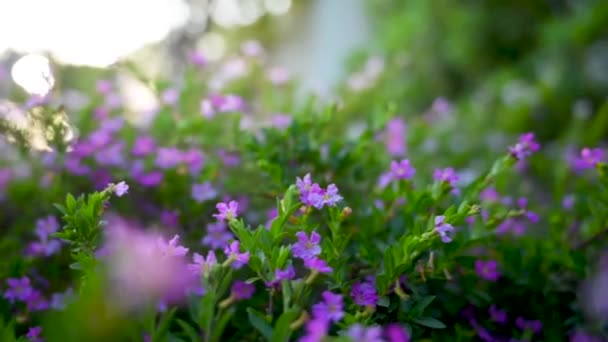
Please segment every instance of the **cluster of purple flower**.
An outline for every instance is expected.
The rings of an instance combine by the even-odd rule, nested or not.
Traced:
[[[344,198],[339,194],[339,190],[335,184],[329,184],[327,189],[323,189],[316,183],[312,182],[310,174],[306,174],[303,179],[297,178],[296,184],[300,192],[300,198],[303,204],[314,207],[318,209],[322,209],[325,206],[333,207]]]
[[[513,146],[509,147],[510,154],[518,160],[524,160],[533,153],[538,151],[540,149],[540,145],[535,140],[534,133],[526,133],[521,135],[518,142]]]
[[[53,215],[37,220],[36,224],[35,233],[39,240],[29,244],[27,248],[27,253],[32,255],[48,257],[60,251],[62,245],[59,239],[51,239],[51,235],[59,230],[59,223]]]

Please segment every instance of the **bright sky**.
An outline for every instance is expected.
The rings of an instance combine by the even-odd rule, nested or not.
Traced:
[[[103,67],[112,63],[118,58],[133,52],[145,44],[162,40],[172,28],[183,24],[188,19],[188,7],[180,0],[0,0],[0,53],[9,48],[24,53],[51,51],[54,57],[65,63],[80,64]]]

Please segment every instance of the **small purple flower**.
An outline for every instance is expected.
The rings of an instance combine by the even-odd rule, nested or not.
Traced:
[[[197,253],[193,253],[193,259],[194,263],[188,265],[188,269],[196,276],[200,276],[200,274],[208,274],[211,270],[217,263],[217,259],[215,253],[212,251],[208,251],[206,258],[201,255]]]
[[[121,197],[124,195],[128,193],[129,187],[124,181],[121,181],[113,187],[113,190],[115,194],[119,197]]]
[[[193,184],[191,190],[191,195],[194,200],[199,203],[213,199],[218,196],[218,192],[213,186],[210,182],[205,182],[200,184]]]
[[[518,317],[515,322],[517,327],[522,330],[529,330],[537,334],[541,332],[542,328],[542,322],[538,320],[535,320],[527,321],[521,317]]]
[[[436,169],[433,176],[434,180],[446,183],[453,187],[455,184],[459,179],[459,178],[456,174],[453,168],[449,167],[448,168],[442,169]]]
[[[484,260],[475,260],[475,270],[479,277],[489,281],[493,282],[497,281],[500,275],[497,269],[499,264],[494,260],[482,261]]]
[[[316,319],[320,319],[328,321],[338,322],[343,318],[345,314],[343,310],[343,296],[339,294],[335,294],[329,291],[324,291],[322,294],[323,301],[312,306],[313,317]]]
[[[170,228],[175,228],[179,226],[179,212],[175,210],[174,211],[170,210],[162,210],[161,214],[160,215],[160,221],[166,226]]]
[[[387,339],[387,342],[410,342],[410,337],[408,332],[402,327],[398,324],[389,324],[385,329],[385,335]]]
[[[521,135],[518,142],[513,146],[509,147],[510,154],[514,157],[519,160],[524,160],[528,156],[540,149],[540,145],[534,140],[534,133],[526,133]]]
[[[298,342],[322,342],[326,336],[328,332],[329,328],[329,321],[326,319],[320,318],[316,318],[309,321],[306,325],[306,334]]]
[[[583,148],[580,153],[580,157],[573,160],[573,166],[575,170],[580,171],[587,169],[594,168],[598,163],[602,162],[603,158],[603,153],[602,149],[598,148]]]
[[[502,324],[506,323],[508,318],[506,310],[502,310],[498,309],[495,305],[491,305],[489,309],[490,318],[495,322]]]
[[[386,127],[385,138],[385,143],[388,153],[392,156],[404,156],[407,150],[406,145],[406,125],[403,119],[399,118],[394,118],[388,122]]]
[[[480,199],[483,201],[490,202],[499,202],[500,200],[500,194],[492,187],[488,187],[481,191],[480,195]]]
[[[339,194],[339,191],[335,184],[330,184],[327,188],[327,190],[320,189],[317,184],[314,184],[311,191],[307,197],[307,201],[313,206],[318,209],[320,209],[326,205],[331,207],[335,206],[335,205],[344,198]]]
[[[232,260],[232,267],[236,269],[240,268],[249,262],[250,256],[249,252],[240,253],[239,246],[240,248],[240,244],[238,241],[234,241],[223,250],[225,254],[228,259]]]
[[[42,342],[43,340],[40,336],[42,332],[42,327],[38,326],[34,326],[36,327],[30,327],[26,335],[29,341],[34,342]]]
[[[359,283],[353,284],[350,295],[355,303],[362,306],[371,306],[375,307],[379,299],[377,292],[374,285],[366,282]]]
[[[20,301],[26,301],[31,295],[34,291],[31,286],[29,277],[25,276],[21,278],[8,278],[7,283],[9,288],[4,293],[3,297],[10,301],[11,303],[17,300]]]
[[[296,181],[296,185],[302,197],[303,196],[304,196],[310,192],[312,188],[313,183],[312,182],[310,174],[306,174],[302,179],[298,177],[297,177]]]
[[[240,300],[247,299],[251,298],[254,292],[255,292],[255,288],[254,285],[246,282],[241,281],[237,281],[232,285],[231,292],[231,293],[234,298],[235,299]]]
[[[173,88],[169,88],[162,92],[161,97],[162,102],[167,105],[170,106],[177,104],[179,97],[180,94],[178,89]]]
[[[181,162],[187,165],[191,175],[195,175],[199,174],[203,167],[205,159],[205,157],[201,151],[197,149],[188,149],[182,153],[181,158]]]
[[[294,267],[292,265],[288,265],[285,269],[281,270],[282,269],[276,269],[275,272],[275,282],[279,282],[283,280],[290,280],[294,279],[296,275]]]
[[[131,152],[134,156],[139,157],[143,157],[152,154],[156,149],[156,143],[154,139],[148,136],[138,136],[135,141]]]
[[[350,326],[346,334],[348,336],[354,341],[359,342],[385,342],[382,338],[382,331],[381,327],[376,326],[368,327],[367,328],[359,324],[355,324]]]
[[[175,167],[181,163],[182,159],[182,155],[180,150],[172,147],[170,148],[163,147],[158,149],[157,154],[155,161],[156,166],[161,169],[170,169]]]
[[[329,266],[327,264],[324,260],[315,257],[308,259],[304,259],[304,265],[309,269],[315,271],[319,273],[329,273],[333,271],[333,269]]]
[[[435,225],[435,231],[440,235],[442,242],[447,243],[451,242],[452,238],[446,233],[450,233],[454,230],[453,226],[445,222],[445,216],[441,215],[442,216],[436,216],[434,221]]]
[[[219,213],[215,214],[212,216],[221,221],[234,219],[237,217],[238,213],[238,203],[235,201],[229,201],[228,204],[221,202],[216,205],[216,207]]]
[[[220,221],[216,223],[212,223],[207,225],[207,233],[202,240],[202,244],[208,246],[213,249],[218,249],[223,247],[227,245],[229,241],[233,239],[233,235],[228,229],[224,221]]]
[[[117,142],[106,147],[100,150],[95,154],[94,158],[96,162],[100,165],[105,166],[120,166],[125,163],[125,159],[123,156],[123,151],[124,143],[120,142]]]
[[[570,210],[574,207],[575,201],[575,196],[570,194],[565,196],[564,197],[562,201],[562,207],[566,210]]]
[[[392,161],[390,166],[391,170],[391,173],[394,178],[399,180],[404,179],[411,179],[415,175],[416,171],[411,165],[410,161],[408,159],[404,159],[400,161]]]
[[[316,231],[311,232],[310,238],[305,234],[307,233],[301,231],[296,233],[296,237],[298,238],[298,242],[292,245],[292,248],[291,248],[293,256],[298,258],[305,259],[309,259],[313,258],[318,255],[320,255],[322,250],[320,245],[321,237]]]
[[[179,245],[179,235],[176,234],[168,243],[162,238],[159,237],[157,240],[157,245],[160,251],[162,256],[169,257],[184,257],[188,253],[189,249]]]
[[[199,67],[203,67],[207,65],[208,62],[206,57],[201,53],[196,51],[194,51],[189,54],[189,61],[194,65]]]
[[[30,294],[25,300],[28,310],[33,311],[40,311],[45,310],[49,308],[49,302],[44,298],[42,296],[40,292],[36,290],[33,290]]]
[[[200,103],[200,109],[202,116],[208,119],[210,119],[214,117],[216,111],[213,104],[211,100],[207,99],[203,99]]]

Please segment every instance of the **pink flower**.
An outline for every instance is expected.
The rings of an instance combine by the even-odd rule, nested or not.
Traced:
[[[238,203],[235,201],[229,201],[228,204],[221,202],[216,205],[217,211],[218,209],[218,214],[215,214],[212,216],[221,221],[234,219],[237,217],[238,213]]]
[[[232,261],[232,267],[236,269],[240,268],[249,262],[250,257],[250,253],[248,252],[241,253],[239,249],[240,245],[239,241],[234,241],[224,249],[224,253],[228,259]]]

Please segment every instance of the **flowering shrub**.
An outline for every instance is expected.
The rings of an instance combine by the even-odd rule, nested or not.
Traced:
[[[69,341],[392,341],[563,341],[601,341],[608,306],[605,252],[608,216],[608,176],[602,148],[580,146],[583,124],[573,126],[568,146],[557,141],[539,142],[532,131],[459,150],[457,111],[444,101],[433,106],[434,116],[404,116],[390,104],[347,124],[339,117],[360,100],[358,86],[344,93],[341,106],[324,106],[313,99],[301,105],[294,100],[292,81],[256,54],[237,58],[240,64],[207,65],[193,59],[182,85],[156,84],[159,109],[143,125],[127,115],[111,81],[100,81],[88,105],[67,115],[58,105],[60,90],[20,107],[24,116],[35,122],[44,118],[44,130],[24,129],[3,116],[0,121],[6,140],[0,162],[0,221],[6,233],[0,238],[2,293],[0,304],[2,341],[26,340]],[[374,77],[381,77],[382,68],[377,59],[373,71]],[[280,112],[265,121],[264,113]]]

